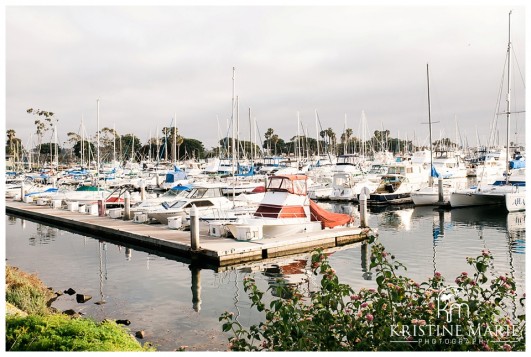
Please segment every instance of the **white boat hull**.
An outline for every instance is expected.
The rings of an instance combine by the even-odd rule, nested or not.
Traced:
[[[262,230],[263,238],[280,238],[300,233],[318,231],[322,230],[320,221],[309,221],[305,218],[297,219],[299,218],[293,218],[281,219],[275,218],[271,219],[258,217],[251,217],[247,219],[244,219],[237,223],[228,223],[227,227],[235,238],[238,233],[238,227],[245,226],[261,226]]]

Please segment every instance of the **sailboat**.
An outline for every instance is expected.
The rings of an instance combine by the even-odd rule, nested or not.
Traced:
[[[430,98],[429,75],[429,68],[427,64],[428,104],[429,131],[430,149],[429,153],[430,155],[430,167],[431,169],[428,186],[419,189],[411,193],[411,198],[415,206],[428,205],[442,205],[448,202],[450,197],[451,192],[454,188],[452,184],[442,183],[442,187],[434,186],[433,183],[434,178],[439,178],[440,174],[437,170],[434,162],[432,144],[432,133],[431,110]],[[441,191],[442,195],[438,192]]]
[[[450,197],[450,203],[451,207],[459,207],[489,205],[502,205],[508,212],[521,211],[525,210],[525,198],[526,194],[525,185],[525,167],[516,168],[515,164],[511,165],[509,150],[510,117],[511,113],[510,101],[511,89],[511,55],[510,18],[512,11],[509,14],[509,38],[507,50],[507,82],[506,109],[505,113],[507,120],[506,164],[506,170],[503,176],[494,181],[494,183],[478,186],[464,190],[459,190],[452,193]]]

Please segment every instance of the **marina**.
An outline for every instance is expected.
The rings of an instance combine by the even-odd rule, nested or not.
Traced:
[[[242,340],[229,338],[250,327],[249,348],[261,350],[424,350],[520,350],[525,345],[524,337],[499,333],[483,336],[472,327],[525,325],[526,263],[526,171],[525,68],[519,60],[525,43],[525,8],[479,7],[313,7],[176,7],[159,8],[11,7],[7,13],[7,97],[5,155],[5,264],[40,278],[54,297],[42,304],[68,316],[123,322],[132,337],[161,351],[225,351],[247,347]],[[7,349],[29,350],[38,339],[49,341],[38,329],[35,337],[9,312],[5,332],[12,344]],[[414,339],[422,326],[438,326],[434,337],[461,337],[454,330],[437,332],[458,323],[473,330],[466,340],[451,344],[441,339],[430,345]],[[388,336],[389,328],[402,327],[402,336]],[[6,292],[6,306],[20,303]],[[461,307],[468,308],[468,319],[461,315]],[[6,287],[20,287],[14,279]]]

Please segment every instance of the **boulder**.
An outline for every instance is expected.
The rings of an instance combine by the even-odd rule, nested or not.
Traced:
[[[84,303],[89,300],[92,299],[92,296],[81,294],[77,294],[76,297],[76,301],[79,303]]]

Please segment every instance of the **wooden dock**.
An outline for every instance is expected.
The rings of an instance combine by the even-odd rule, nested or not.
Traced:
[[[34,203],[6,200],[6,213],[84,235],[93,237],[111,242],[123,243],[132,247],[136,246],[152,250],[163,255],[169,254],[184,258],[191,261],[200,266],[213,267],[223,267],[310,252],[319,248],[326,249],[346,246],[350,244],[364,241],[371,233],[371,228],[343,227],[279,238],[268,238],[251,241],[243,241],[230,238],[209,236],[209,228],[207,223],[200,222],[199,249],[191,250],[191,235],[189,231],[169,229],[167,225],[138,223],[132,221],[67,210],[63,208],[53,208],[49,205],[38,205]]]

